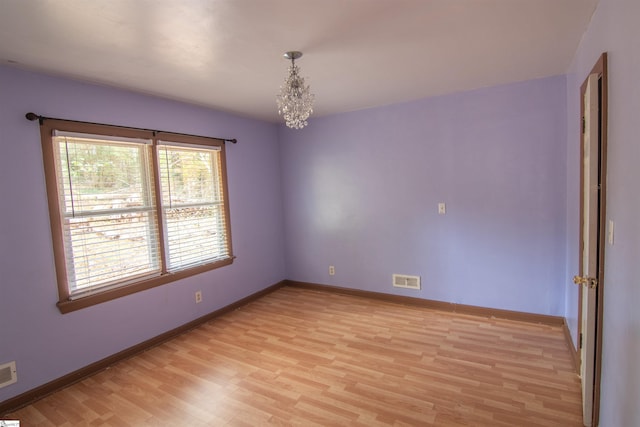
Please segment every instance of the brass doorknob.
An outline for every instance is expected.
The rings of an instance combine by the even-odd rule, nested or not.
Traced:
[[[578,285],[583,285],[591,287],[589,288],[594,288],[597,286],[598,282],[597,278],[578,276],[574,276],[573,278],[573,282]]]

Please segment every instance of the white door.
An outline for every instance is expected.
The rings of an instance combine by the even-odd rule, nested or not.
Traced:
[[[580,375],[581,375],[583,407],[583,419],[585,426],[592,426],[594,390],[595,344],[596,336],[596,290],[598,274],[598,248],[600,187],[599,180],[600,147],[599,142],[599,111],[598,74],[593,74],[588,77],[584,101],[583,167],[583,176],[582,239],[583,243],[581,269],[579,276],[574,277],[574,281],[582,287],[582,317],[581,321],[582,339]]]

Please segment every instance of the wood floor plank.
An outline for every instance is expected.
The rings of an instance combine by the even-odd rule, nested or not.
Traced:
[[[15,412],[8,416],[22,421],[21,426],[161,426],[166,425],[217,426],[299,425],[308,426],[582,426],[580,385],[562,327],[433,310],[355,296],[291,287],[284,287],[145,352],[124,361]]]

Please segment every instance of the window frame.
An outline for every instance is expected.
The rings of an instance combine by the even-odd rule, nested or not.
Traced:
[[[222,139],[107,125],[52,119],[42,120],[40,127],[46,189],[47,194],[58,292],[57,306],[61,313],[67,313],[119,298],[232,264],[234,260],[231,231],[225,144]],[[151,167],[155,194],[154,204],[158,215],[157,227],[160,240],[160,253],[161,271],[159,275],[121,284],[114,287],[108,287],[79,297],[71,298],[67,275],[64,241],[64,218],[60,210],[56,159],[54,148],[54,133],[56,131],[71,132],[138,139],[147,139],[152,141]],[[204,264],[171,272],[167,271],[166,249],[163,242],[166,231],[160,216],[162,215],[161,184],[157,150],[160,141],[166,141],[193,146],[214,147],[220,150],[220,163],[219,177],[221,181],[220,185],[223,193],[223,208],[228,253],[228,257]]]

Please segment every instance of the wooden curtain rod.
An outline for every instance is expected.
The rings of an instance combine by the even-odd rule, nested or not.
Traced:
[[[25,116],[27,120],[34,121],[38,120],[41,126],[45,120],[58,120],[62,121],[79,123],[95,125],[105,125],[100,123],[80,121],[75,120],[61,119],[54,118],[38,115],[32,112],[28,112]],[[155,134],[162,131],[140,128],[126,126],[112,125],[108,125],[120,128],[132,129],[153,132],[155,136]],[[237,139],[219,138],[213,138],[218,139],[223,141],[225,143],[229,142],[235,144],[237,143]],[[193,136],[202,137],[200,136],[181,133],[171,132],[166,132],[187,136]]]

